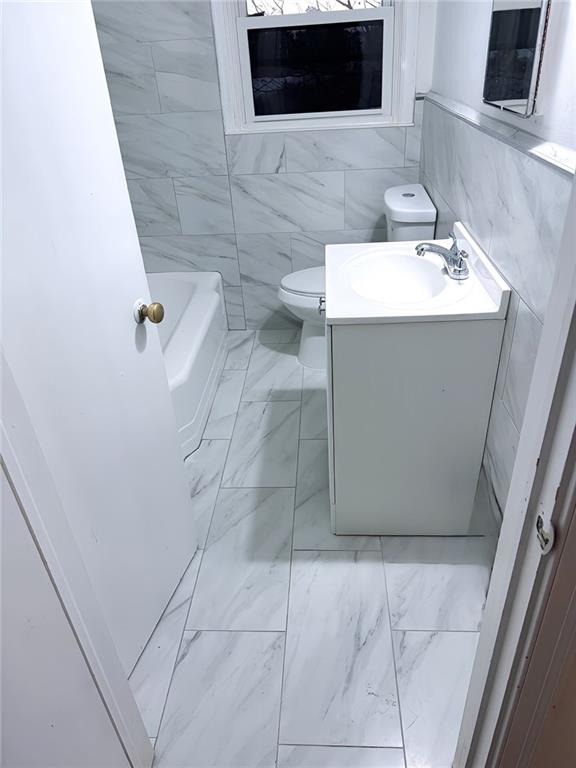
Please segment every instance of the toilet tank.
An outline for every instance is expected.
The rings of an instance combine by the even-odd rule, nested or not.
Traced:
[[[384,207],[387,221],[388,241],[427,240],[434,238],[437,210],[421,183],[391,187],[386,190],[384,196]]]
[[[435,229],[435,224],[409,224],[398,222],[388,220],[387,226],[388,238],[389,241],[431,240],[434,239]]]

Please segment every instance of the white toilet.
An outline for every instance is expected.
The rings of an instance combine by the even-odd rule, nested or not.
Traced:
[[[308,368],[322,369],[326,367],[325,323],[324,318],[325,270],[323,266],[300,270],[287,275],[282,278],[277,296],[293,314],[303,321],[303,325],[298,358],[300,363]]]
[[[326,362],[324,306],[325,292],[325,267],[315,267],[294,272],[282,278],[277,296],[293,314],[304,322],[298,358],[302,365],[315,369],[325,369]],[[425,240],[433,239],[436,219],[436,209],[423,186],[419,184],[411,184],[388,188],[384,195],[384,209],[387,221],[388,241]]]

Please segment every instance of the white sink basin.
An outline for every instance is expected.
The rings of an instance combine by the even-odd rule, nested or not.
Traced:
[[[395,306],[420,304],[435,297],[447,288],[447,276],[440,265],[417,255],[390,253],[382,249],[362,253],[347,262],[346,269],[352,289],[360,296],[369,300]]]
[[[418,322],[461,319],[500,318],[506,317],[509,289],[481,249],[460,222],[453,225],[459,248],[468,253],[469,278],[461,281],[450,278],[439,255],[428,251],[419,256],[416,251],[418,241],[327,245],[326,250],[326,320],[329,324],[362,323]],[[452,240],[431,241],[448,249],[452,245]]]

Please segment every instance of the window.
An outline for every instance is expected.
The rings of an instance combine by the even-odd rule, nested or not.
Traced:
[[[381,0],[246,0],[213,0],[213,11],[226,132],[235,133],[258,131],[393,125],[411,122],[415,81],[416,4],[408,1],[393,5]]]

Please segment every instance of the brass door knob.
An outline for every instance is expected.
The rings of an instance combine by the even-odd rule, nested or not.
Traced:
[[[165,314],[163,305],[158,302],[153,302],[148,305],[140,301],[136,303],[134,311],[136,322],[142,323],[147,319],[153,323],[160,323],[163,319]]]

